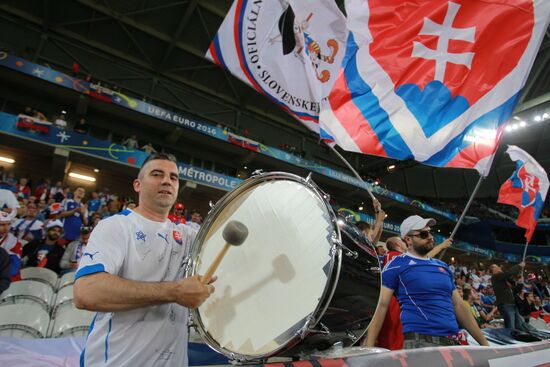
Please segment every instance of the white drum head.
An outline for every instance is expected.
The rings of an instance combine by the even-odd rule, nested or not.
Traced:
[[[222,209],[201,231],[200,237],[205,239],[199,243],[199,252],[195,259],[194,274],[204,274],[224,244],[222,233],[226,223],[231,220],[239,220],[248,227],[249,234],[245,242],[239,247],[231,247],[217,270],[216,292],[198,309],[198,322],[201,332],[217,343],[215,347],[225,353],[257,357],[271,355],[291,341],[306,323],[307,318],[317,310],[327,286],[334,262],[331,253],[333,227],[327,205],[317,192],[302,183],[289,180],[264,181],[241,192]]]

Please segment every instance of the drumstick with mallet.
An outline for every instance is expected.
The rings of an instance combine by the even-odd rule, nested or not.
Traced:
[[[226,242],[224,246],[218,254],[204,275],[201,279],[202,284],[208,284],[213,276],[228,250],[232,246],[240,246],[246,239],[248,235],[248,230],[246,226],[242,223],[234,220],[227,223],[222,233],[222,236]]]

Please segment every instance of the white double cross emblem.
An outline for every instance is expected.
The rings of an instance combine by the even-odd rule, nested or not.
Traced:
[[[473,52],[455,53],[448,52],[449,40],[457,40],[469,42],[474,42],[475,38],[475,27],[463,28],[453,28],[452,24],[460,8],[459,4],[449,2],[447,12],[442,24],[437,23],[426,17],[419,35],[425,35],[438,36],[437,46],[436,50],[431,49],[419,42],[413,42],[413,49],[412,56],[436,61],[435,77],[434,80],[444,81],[446,67],[447,63],[460,64],[464,65],[471,69],[471,65],[474,54]]]

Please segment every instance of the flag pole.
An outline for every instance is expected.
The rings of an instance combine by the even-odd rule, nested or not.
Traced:
[[[470,207],[476,194],[481,186],[482,183],[486,176],[480,175],[480,177],[468,201],[451,234],[449,238],[453,239],[466,214]],[[447,250],[448,249],[444,249],[441,253],[438,259],[442,259],[445,254]]]
[[[356,177],[358,179],[363,182],[365,182],[364,181],[358,173],[351,165],[332,145],[327,143],[323,141],[342,161],[353,173]],[[376,199],[369,187],[367,185],[366,189],[372,200]]]
[[[528,248],[528,243],[530,242],[526,242],[525,248],[523,254],[522,262],[525,262],[527,250]]]

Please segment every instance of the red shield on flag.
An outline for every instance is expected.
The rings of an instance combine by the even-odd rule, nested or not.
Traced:
[[[392,80],[397,90],[402,85],[413,84],[422,90],[432,81],[437,80],[444,84],[454,97],[459,95],[465,98],[470,106],[491,90],[494,86],[514,69],[528,45],[534,26],[534,12],[532,0],[509,0],[504,5],[502,1],[440,0],[404,2],[400,0],[369,0],[370,13],[369,18],[369,30],[373,37],[370,47],[370,53]],[[491,67],[496,59],[499,63],[499,67]],[[502,27],[502,19],[506,20],[506,26]]]
[[[540,191],[539,186],[539,178],[528,173],[524,165],[518,172],[518,177],[521,183],[521,187],[523,190],[521,198],[521,207],[527,207],[533,205],[535,202],[537,193]]]

